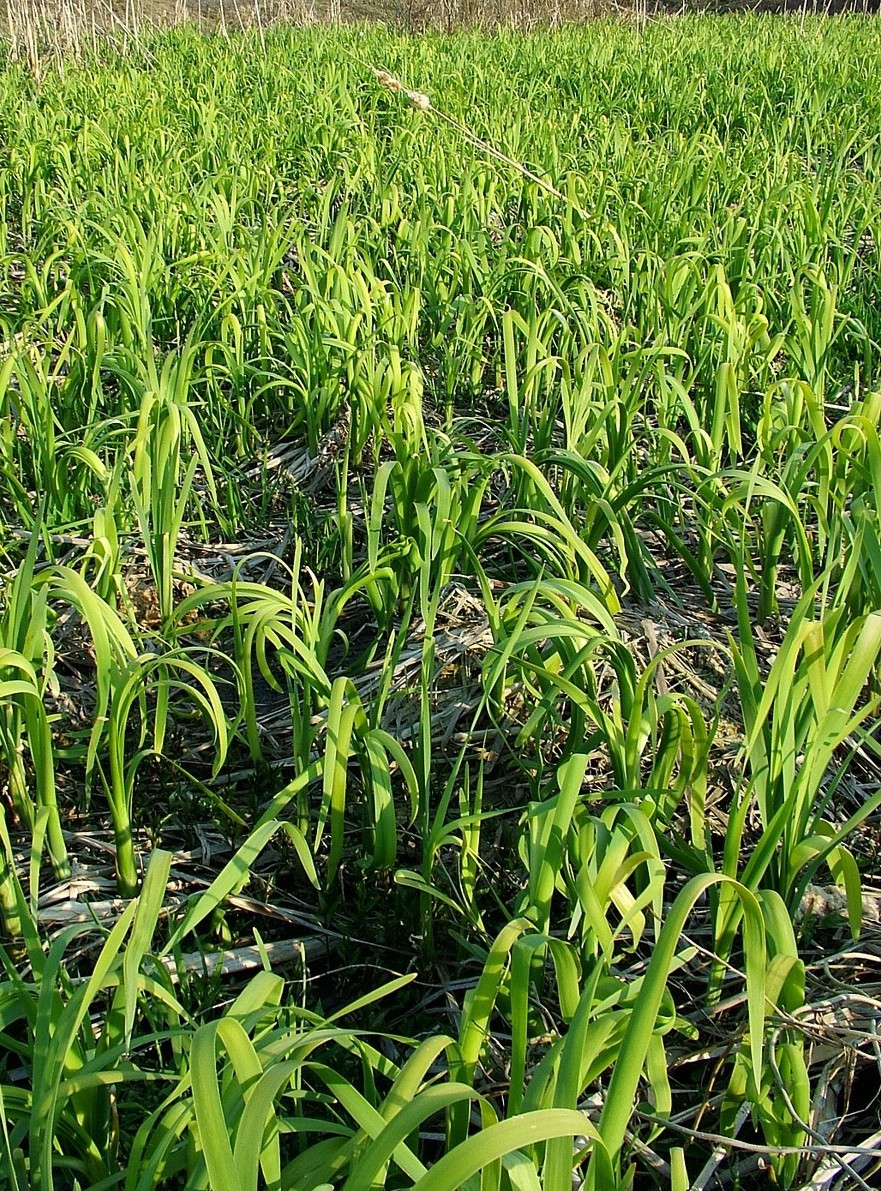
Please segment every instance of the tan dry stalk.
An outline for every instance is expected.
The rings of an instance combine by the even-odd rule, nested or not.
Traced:
[[[7,13],[12,57],[27,64],[32,73],[39,76],[47,63],[52,63],[61,73],[68,58],[76,57],[89,45],[94,45],[95,37],[94,14],[88,8],[85,0],[24,0],[7,8]]]
[[[14,61],[24,62],[33,73],[37,72],[39,57],[37,49],[36,26],[32,6],[28,1],[20,5],[7,5],[7,18],[11,55]]]
[[[574,208],[582,217],[586,217],[585,212],[557,188],[547,181],[531,171],[520,162],[499,150],[490,142],[478,136],[463,123],[448,115],[433,104],[427,94],[406,88],[397,78],[387,71],[369,65],[371,71],[382,85],[392,92],[403,94],[415,108],[421,111],[432,112],[440,119],[452,127],[470,143],[491,157],[509,166],[550,194]]]
[[[264,0],[264,14],[267,25],[274,24],[302,25],[314,23],[316,19],[316,12],[313,4],[303,0]]]

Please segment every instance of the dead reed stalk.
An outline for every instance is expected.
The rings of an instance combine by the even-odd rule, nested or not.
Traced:
[[[572,206],[581,216],[587,217],[581,208],[550,182],[531,171],[521,162],[503,152],[490,142],[477,136],[467,125],[457,120],[433,105],[428,95],[417,90],[408,89],[394,76],[387,71],[370,66],[370,70],[381,84],[392,92],[404,95],[417,110],[433,113],[436,117],[454,129],[473,146],[490,157],[504,164],[518,172],[525,178],[566,204]]]
[[[113,41],[123,50],[139,35],[144,23],[142,0],[126,0],[122,16],[110,0],[14,0],[7,4],[7,23],[11,57],[15,61],[22,62],[37,78],[52,66],[61,73],[68,61],[80,58],[88,51],[95,51],[102,41]],[[178,0],[178,4],[186,5],[186,0]]]
[[[62,71],[68,58],[79,56],[84,49],[93,44],[96,33],[94,10],[88,9],[85,0],[19,0],[7,8],[11,54],[14,60],[23,62],[35,74],[40,75],[47,65],[52,65]]]

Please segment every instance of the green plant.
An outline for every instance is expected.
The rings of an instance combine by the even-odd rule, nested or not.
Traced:
[[[674,1186],[707,1180],[705,1135],[731,1138],[750,1112],[760,1154],[714,1142],[719,1179],[737,1186],[761,1157],[782,1187],[812,1179],[816,1157],[803,1152],[823,1079],[806,1043],[810,997],[859,963],[852,950],[814,962],[833,938],[804,915],[826,881],[859,932],[875,814],[881,589],[878,309],[881,102],[869,68],[881,45],[872,21],[695,16],[414,38],[377,25],[267,28],[203,35],[193,25],[94,43],[86,56],[40,63],[37,43],[0,55],[0,446],[0,906],[9,940],[0,995],[0,1144],[12,1184],[91,1189],[118,1186],[528,1188]],[[328,940],[330,962],[269,971],[300,928]],[[197,887],[180,921],[162,894],[172,846],[174,888]],[[108,859],[111,846],[123,903],[98,901]],[[204,952],[204,978],[188,976],[184,941]],[[847,1114],[839,1141],[860,1142],[861,1121]],[[59,934],[52,915],[99,919]]]

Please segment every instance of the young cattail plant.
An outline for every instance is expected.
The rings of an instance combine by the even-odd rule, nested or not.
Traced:
[[[4,697],[0,706],[0,742],[8,792],[13,811],[32,838],[37,862],[43,847],[38,841],[45,839],[54,874],[61,880],[71,873],[58,807],[56,791],[56,764],[48,713],[44,701],[52,682],[54,653],[49,632],[49,616],[45,593],[34,589],[34,575],[39,537],[36,532],[32,534],[27,552],[7,585],[0,622],[0,672],[3,676]],[[7,885],[3,897],[4,911],[11,914],[13,904]]]

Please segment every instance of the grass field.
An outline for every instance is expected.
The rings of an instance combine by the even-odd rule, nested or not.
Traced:
[[[179,28],[34,78],[14,61],[0,65],[0,960],[0,1187],[72,1189],[535,1191],[875,1186],[881,1164],[878,1118],[881,562],[881,149],[881,30],[875,21],[736,17],[593,25],[552,33],[402,37],[375,27],[254,30],[225,39]]]

